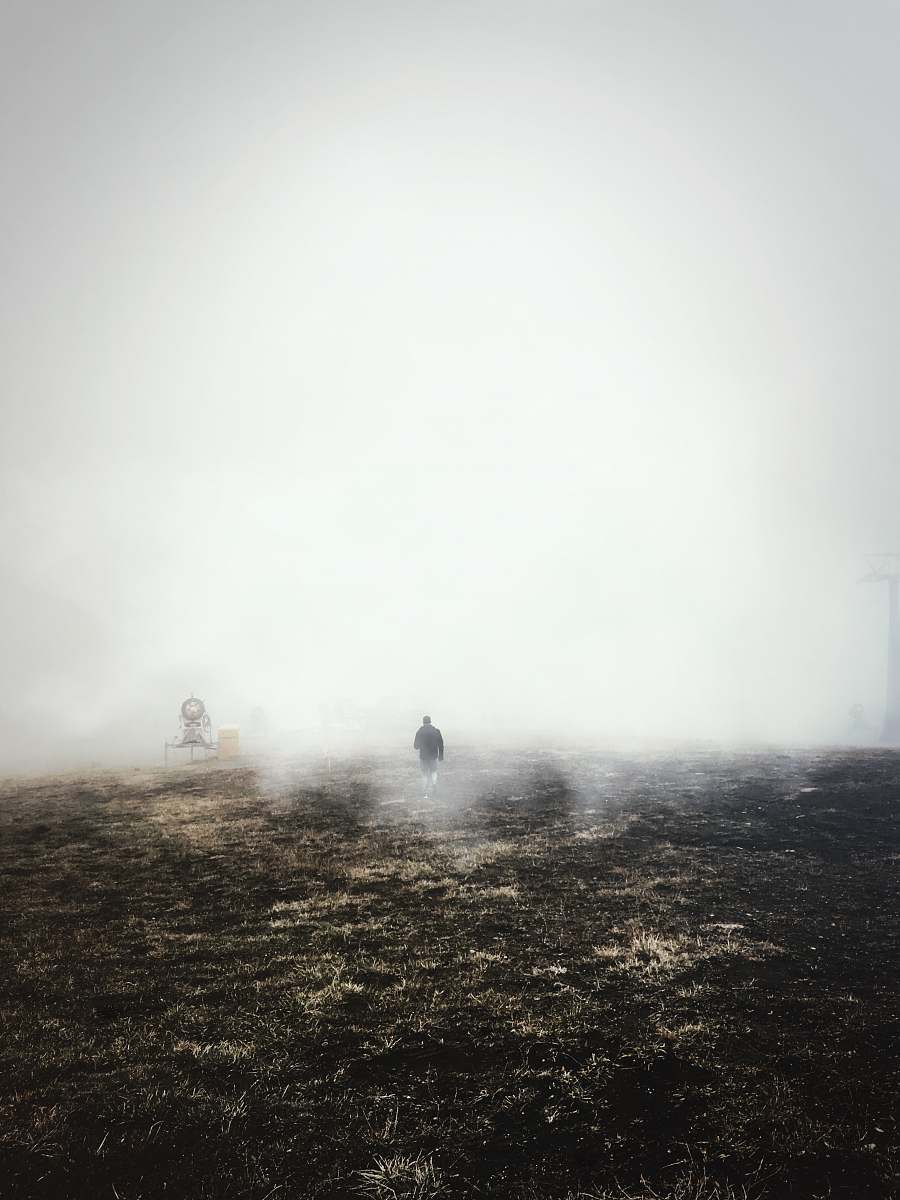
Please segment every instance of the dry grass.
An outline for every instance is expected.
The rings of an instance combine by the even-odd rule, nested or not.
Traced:
[[[895,1102],[898,1066],[894,870],[900,836],[894,798],[900,767],[895,759],[616,760],[567,758],[567,777],[543,755],[515,769],[482,760],[446,773],[442,805],[421,806],[414,789],[377,763],[321,776],[215,769],[15,784],[0,804],[0,950],[0,1176],[15,1199],[280,1198],[496,1197],[501,1200],[782,1200],[873,1200],[891,1195],[900,1171]],[[787,793],[808,807],[803,823],[784,807]],[[818,792],[801,792],[804,774],[814,774]]]

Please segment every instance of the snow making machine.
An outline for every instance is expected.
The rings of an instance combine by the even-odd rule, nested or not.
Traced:
[[[181,703],[179,718],[179,730],[172,741],[165,741],[165,763],[168,764],[168,756],[170,751],[186,750],[190,752],[190,760],[194,761],[195,751],[202,751],[205,759],[218,748],[213,740],[211,721],[203,701],[192,695]]]

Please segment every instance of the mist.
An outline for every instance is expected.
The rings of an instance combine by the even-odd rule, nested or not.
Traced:
[[[202,695],[216,724],[241,723],[261,707],[273,732],[310,729],[334,711],[404,749],[424,711],[454,740],[689,738],[796,742],[840,740],[855,702],[876,727],[883,707],[886,607],[882,588],[858,586],[868,552],[900,549],[900,412],[895,395],[900,186],[895,148],[900,14],[894,4],[536,3],[399,2],[119,4],[81,0],[68,5],[6,3],[2,19],[2,468],[0,767],[157,756],[186,694]]]

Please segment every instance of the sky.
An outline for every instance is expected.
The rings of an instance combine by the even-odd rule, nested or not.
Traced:
[[[273,731],[298,731],[347,717],[388,744],[408,741],[423,711],[459,740],[666,738],[806,742],[844,737],[851,703],[880,724],[885,683],[886,589],[860,586],[868,553],[900,550],[900,407],[895,388],[900,267],[899,10],[894,3],[508,0],[215,0],[5,2],[0,13],[0,382],[4,435],[0,444],[0,766],[155,757],[189,692],[204,697],[215,725],[246,722],[261,706]]]

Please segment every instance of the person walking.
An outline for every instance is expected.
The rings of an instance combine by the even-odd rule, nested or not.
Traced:
[[[437,788],[437,763],[443,761],[444,755],[444,743],[440,730],[432,724],[430,716],[425,715],[422,719],[422,724],[416,733],[414,741],[414,749],[419,750],[420,766],[422,772],[425,798]]]

